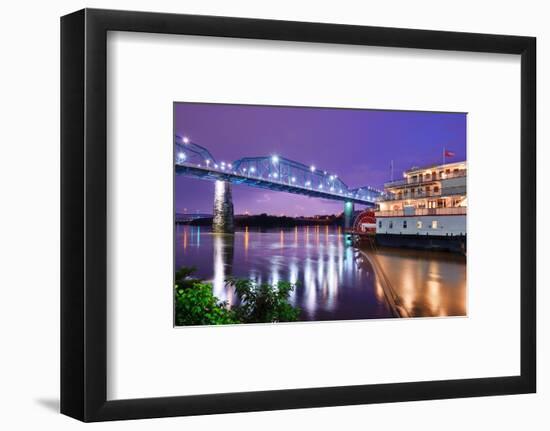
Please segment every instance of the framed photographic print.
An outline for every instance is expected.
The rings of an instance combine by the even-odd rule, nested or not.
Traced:
[[[97,421],[526,393],[536,391],[535,303],[536,207],[535,38],[525,37],[219,17],[85,9],[61,18],[61,193],[62,197],[61,366],[61,412],[84,421]]]

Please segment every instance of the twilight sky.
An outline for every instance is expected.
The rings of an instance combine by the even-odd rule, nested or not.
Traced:
[[[382,188],[383,183],[390,180],[390,162],[394,160],[394,179],[401,177],[402,171],[414,166],[442,163],[443,147],[457,154],[447,162],[466,160],[466,113],[444,113],[283,107],[185,103],[175,103],[174,108],[175,134],[187,136],[194,142],[207,148],[217,161],[231,162],[246,156],[269,156],[275,154],[337,174],[351,188],[367,185]],[[233,199],[236,215],[248,211],[252,214],[263,213],[292,216],[341,213],[344,203],[233,184]],[[175,208],[178,213],[212,213],[214,182],[182,176],[175,176]]]

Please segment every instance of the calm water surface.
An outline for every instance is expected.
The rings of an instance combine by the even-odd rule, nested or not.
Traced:
[[[301,320],[308,321],[383,318],[394,317],[385,299],[384,291],[368,259],[363,258],[356,248],[342,234],[340,228],[332,226],[316,226],[262,230],[250,228],[238,231],[233,235],[211,233],[209,228],[181,225],[176,225],[176,267],[193,266],[197,268],[197,276],[212,283],[215,296],[232,304],[236,302],[233,288],[225,286],[224,280],[229,276],[254,279],[258,282],[276,283],[281,280],[298,284],[291,296],[291,303],[301,308]],[[414,315],[457,315],[465,308],[465,264],[460,262],[445,264],[446,256],[416,254],[412,256],[379,249],[376,257],[386,273],[386,278],[397,284],[395,290],[402,298],[403,304],[415,310]],[[454,287],[449,290],[445,284],[451,271]]]

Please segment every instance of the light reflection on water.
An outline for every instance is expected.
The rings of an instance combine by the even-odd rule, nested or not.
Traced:
[[[467,316],[466,275],[466,257],[450,253],[387,248],[381,248],[374,253],[378,261],[383,268],[394,290],[412,317],[445,316]]]
[[[360,254],[342,234],[340,227],[326,226],[310,226],[282,229],[259,230],[252,228],[246,228],[231,235],[210,233],[210,228],[176,225],[176,266],[196,266],[196,276],[212,283],[214,295],[233,304],[238,301],[232,288],[226,286],[225,281],[228,276],[253,279],[260,283],[265,282],[274,284],[281,280],[299,284],[291,294],[290,303],[302,309],[300,320],[342,320],[392,317],[392,313],[386,302],[384,290],[369,261]],[[464,257],[451,254],[399,249],[379,249],[374,252],[365,248],[376,259],[402,304],[412,316],[466,316],[466,266]]]
[[[246,228],[232,235],[214,234],[207,229],[192,226],[176,225],[176,266],[196,266],[196,275],[212,283],[215,296],[232,304],[236,301],[233,289],[225,286],[224,280],[230,276],[253,279],[260,283],[265,282],[274,284],[281,280],[299,284],[291,294],[290,302],[302,309],[300,320],[332,320],[392,317],[391,311],[384,300],[375,290],[375,276],[368,262],[360,263],[356,258],[356,253],[350,243],[346,244],[340,228],[331,226],[312,226],[283,229],[258,230]]]

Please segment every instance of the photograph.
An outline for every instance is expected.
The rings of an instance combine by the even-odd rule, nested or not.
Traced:
[[[467,113],[418,111],[174,102],[174,326],[330,321],[401,318],[467,316]]]

